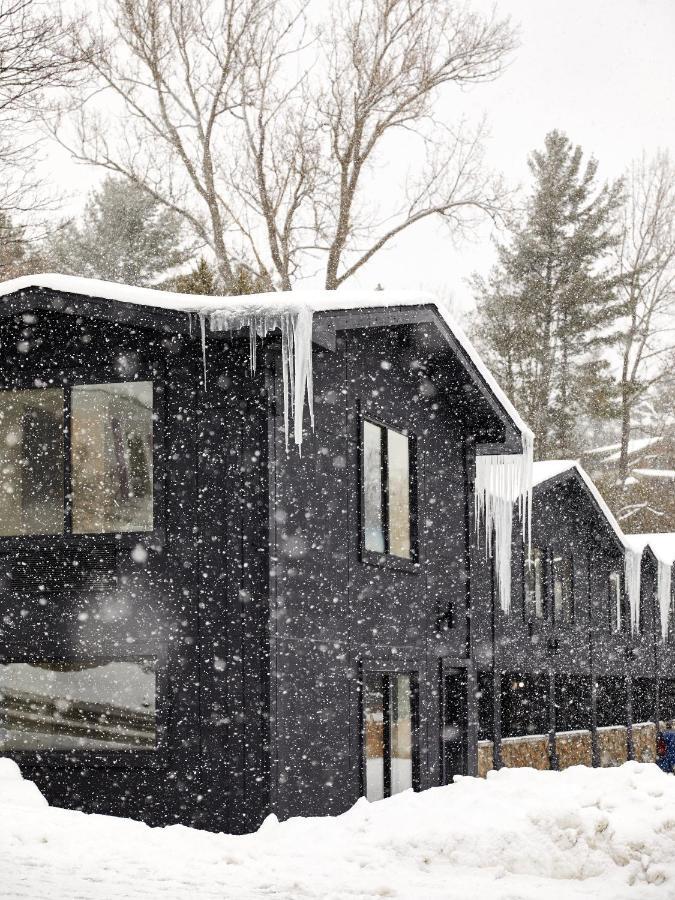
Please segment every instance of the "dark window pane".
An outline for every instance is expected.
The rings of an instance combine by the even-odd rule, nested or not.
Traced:
[[[364,451],[364,541],[366,550],[378,553],[385,553],[385,543],[383,521],[382,489],[383,485],[382,456],[382,431],[381,427],[364,420],[363,429]]]
[[[364,764],[366,796],[369,801],[378,800],[384,798],[384,765],[385,733],[384,710],[384,681],[382,675],[367,675],[364,679],[364,694],[363,707],[364,725],[363,729],[364,753]]]
[[[605,727],[621,725],[626,725],[627,719],[627,694],[625,677],[612,677],[610,678],[599,678],[596,683],[597,697],[597,727]]]
[[[548,708],[549,688],[548,675],[534,675],[526,673],[506,673],[502,678],[501,692],[502,696],[502,733],[504,737],[547,734],[549,728],[549,712]]]
[[[6,536],[30,534],[57,534],[64,530],[64,513],[63,391],[59,389],[0,391],[0,535]]]
[[[37,663],[9,663],[0,665],[0,750],[25,749],[34,750],[57,749],[154,749],[155,742],[155,660],[109,662],[104,664],[48,661]]]
[[[410,476],[409,443],[406,435],[387,429],[388,503],[389,552],[396,556],[409,559],[411,554],[410,525]]]
[[[390,782],[392,795],[412,787],[413,781],[412,738],[411,687],[409,675],[395,675],[390,678],[391,697],[390,701],[391,737],[391,775]]]
[[[72,449],[73,529],[74,533],[91,533],[151,531],[153,526],[153,387],[151,382],[130,382],[125,383],[78,386],[72,389]]]
[[[590,678],[581,674],[570,675],[556,674],[555,682],[556,731],[561,732],[587,729],[591,728],[591,685]]]

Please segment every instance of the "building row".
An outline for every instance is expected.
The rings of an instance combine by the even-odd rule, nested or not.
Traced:
[[[578,462],[532,463],[533,436],[462,333],[430,298],[406,295],[313,293],[235,298],[191,297],[60,276],[32,276],[0,285],[0,592],[0,752],[12,756],[54,805],[233,832],[251,831],[272,811],[280,817],[340,813],[363,794],[373,801],[411,787],[419,790],[503,765],[611,765],[627,758],[651,758],[657,724],[675,717],[675,679],[671,576],[675,547],[671,536],[626,537]]]

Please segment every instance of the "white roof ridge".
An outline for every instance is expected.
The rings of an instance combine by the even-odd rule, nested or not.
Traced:
[[[605,518],[624,547],[628,545],[626,536],[599,490],[578,459],[569,460],[547,460],[535,462],[533,466],[533,483],[535,487],[543,484],[567,472],[577,472],[593,497]],[[550,474],[546,475],[544,466],[550,465]]]
[[[85,296],[94,299],[102,299],[195,314],[218,321],[218,328],[240,327],[243,320],[259,316],[269,317],[356,309],[433,305],[486,384],[524,439],[532,441],[533,433],[495,379],[466,334],[437,298],[427,291],[363,290],[344,290],[336,291],[299,289],[295,291],[233,296],[213,296],[176,293],[155,288],[137,287],[119,283],[55,273],[43,273],[23,276],[0,283],[0,297],[35,288],[42,288]]]

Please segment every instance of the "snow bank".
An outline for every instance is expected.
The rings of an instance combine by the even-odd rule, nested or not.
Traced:
[[[41,805],[11,765],[0,768],[0,792],[9,782],[15,793],[0,793],[0,863],[3,898],[87,898],[91,900],[226,898],[367,898],[379,897],[456,900],[483,897],[499,900],[539,900],[668,898],[675,895],[675,780],[652,765],[628,763],[617,769],[572,768],[560,773],[515,769],[491,773],[486,780],[462,778],[454,785],[417,794],[408,792],[372,805],[361,799],[349,812],[336,818],[294,819],[280,825],[271,816],[257,834],[241,837],[214,835],[178,826],[155,830],[136,822],[55,809]]]

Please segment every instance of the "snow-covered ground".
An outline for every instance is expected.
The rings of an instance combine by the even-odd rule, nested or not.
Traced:
[[[494,772],[485,780],[465,778],[454,785],[417,794],[407,792],[372,805],[360,800],[348,813],[336,818],[296,819],[280,824],[270,818],[256,834],[242,837],[209,834],[178,826],[155,830],[136,822],[49,808],[35,786],[21,778],[14,763],[0,758],[0,894],[3,898],[115,900],[126,898],[205,900],[212,898],[394,898],[480,900],[558,900],[562,898],[664,898],[675,898],[675,779],[649,764],[628,763],[617,769],[594,770],[578,767],[559,773],[519,769]]]

